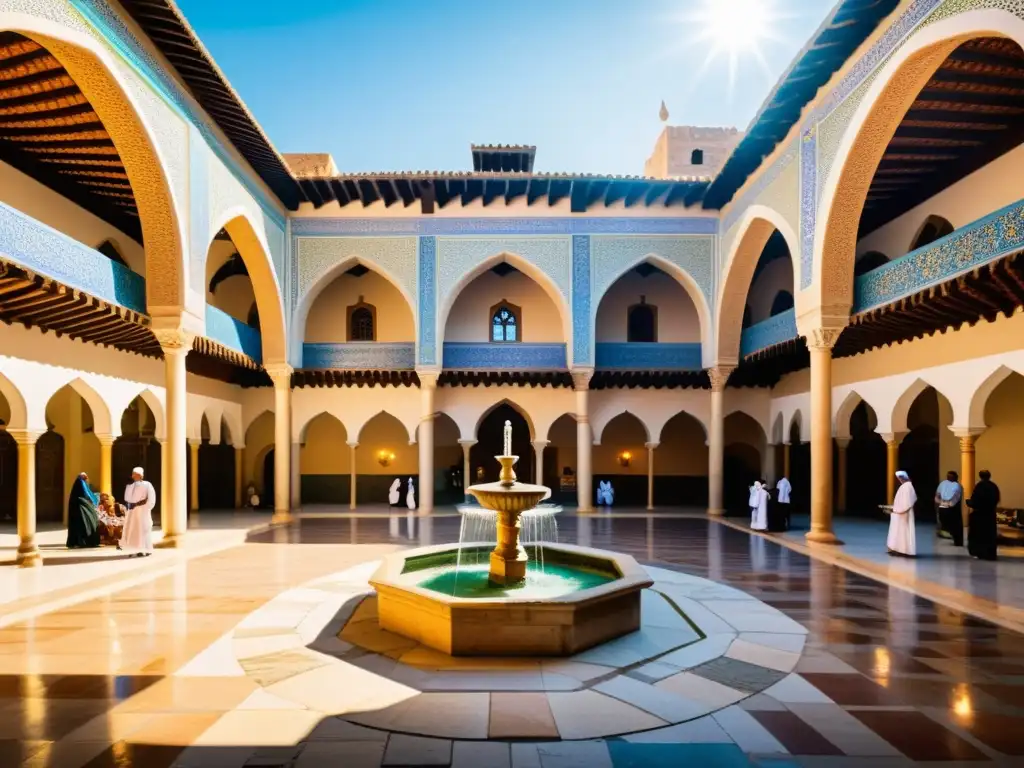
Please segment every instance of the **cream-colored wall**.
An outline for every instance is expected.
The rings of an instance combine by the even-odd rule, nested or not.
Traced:
[[[601,444],[593,446],[592,461],[592,469],[595,474],[646,475],[648,467],[645,429],[638,419],[630,414],[621,414],[608,423],[603,432]],[[629,467],[621,466],[618,462],[618,456],[624,451],[628,451],[633,455]]]
[[[348,341],[348,308],[362,301],[376,307],[376,342],[410,342],[415,340],[414,321],[412,310],[398,289],[384,277],[372,270],[357,278],[345,273],[330,283],[317,298],[311,307],[306,322],[305,341],[312,343],[342,343]]]
[[[217,284],[215,293],[209,293],[210,280],[216,272],[237,250],[231,241],[213,240],[207,258],[205,287],[206,286],[206,302],[244,323],[248,322],[249,313],[255,300],[254,290],[250,277],[243,275],[235,275]]]
[[[1024,165],[1024,145],[1021,145],[954,184],[944,189],[926,201],[861,239],[856,246],[858,256],[869,251],[880,251],[891,260],[909,252],[914,240],[928,216],[935,215],[945,218],[957,229],[1024,198],[1024,176],[1020,170]]]
[[[984,416],[988,428],[976,441],[976,464],[978,469],[988,469],[992,474],[992,478],[1000,488],[1003,506],[1015,508],[1024,508],[1024,474],[1021,470],[1021,439],[1024,434],[1024,376],[1014,372],[992,392],[985,407]]]
[[[274,415],[270,412],[264,412],[252,421],[245,433],[245,448],[243,457],[244,465],[244,480],[245,484],[254,483],[258,489],[262,491],[264,479],[262,475],[263,467],[263,459],[268,449],[274,446]]]
[[[363,475],[414,475],[418,473],[418,449],[416,445],[410,445],[406,428],[399,420],[389,414],[378,414],[365,425],[360,432],[357,456],[357,473]],[[395,454],[395,459],[386,467],[382,467],[377,459],[380,451],[387,451]],[[347,471],[348,465],[346,461],[345,466]]]
[[[750,309],[750,319],[752,324],[760,322],[770,317],[772,305],[777,294],[781,291],[786,291],[795,296],[794,278],[791,259],[787,257],[779,257],[768,263],[754,281],[748,293],[747,305]]]
[[[347,435],[344,425],[335,418],[326,414],[317,417],[307,425],[305,439],[300,452],[300,470],[302,475],[333,475],[348,474],[350,470],[350,449],[347,443]]]
[[[686,414],[681,414],[672,418],[661,431],[661,439],[654,458],[656,475],[671,475],[702,476],[708,473],[708,455],[705,432],[701,424],[695,419]]]
[[[143,247],[121,231],[25,174],[0,160],[0,201],[86,245],[95,249],[107,240],[111,240],[132,271],[145,275],[145,257]]]
[[[53,394],[46,407],[46,418],[55,431],[64,438],[64,495],[69,497],[73,483],[81,472],[89,474],[90,484],[94,489],[98,489],[100,480],[99,470],[100,454],[100,444],[93,431],[94,426],[92,414],[89,406],[78,393],[66,385]]]
[[[669,275],[659,272],[642,277],[635,271],[630,271],[613,284],[601,300],[596,317],[596,342],[625,342],[627,338],[627,313],[630,306],[640,303],[640,297],[644,296],[647,304],[657,306],[658,341],[664,343],[697,343],[701,341],[699,319],[695,306],[683,287]]]
[[[554,302],[537,283],[523,273],[513,272],[501,277],[491,271],[487,271],[471,282],[458,296],[453,305],[446,322],[444,340],[455,342],[490,342],[490,309],[504,300],[521,308],[520,324],[521,342],[565,342],[561,317]]]

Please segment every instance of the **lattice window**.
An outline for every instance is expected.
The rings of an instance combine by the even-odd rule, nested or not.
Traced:
[[[492,342],[500,343],[521,341],[522,336],[520,308],[503,301],[491,309],[490,316],[490,323],[491,329],[490,338]]]

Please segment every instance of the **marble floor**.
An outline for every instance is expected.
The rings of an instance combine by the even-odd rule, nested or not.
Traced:
[[[705,636],[702,641],[660,625],[600,657],[563,662],[561,668],[494,676],[494,669],[450,668],[386,644],[373,630],[371,603],[357,615],[363,627],[346,624],[365,601],[365,581],[380,557],[407,547],[450,542],[458,537],[457,517],[313,516],[283,527],[260,528],[217,550],[173,560],[100,593],[68,598],[38,613],[4,622],[8,607],[0,605],[0,766],[119,768],[430,765],[531,767],[794,766],[1017,765],[1024,756],[1024,635],[747,532],[698,517],[626,513],[561,518],[560,541],[624,551],[651,567],[652,579],[680,604]],[[360,696],[359,712],[337,710],[338,692]]]

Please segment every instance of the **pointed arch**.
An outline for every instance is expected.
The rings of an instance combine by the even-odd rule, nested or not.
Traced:
[[[935,388],[930,383],[921,378],[917,378],[909,384],[893,405],[890,418],[890,428],[893,433],[904,433],[908,431],[908,419],[910,410],[914,402],[920,394],[930,387]],[[936,392],[941,393],[936,388]]]
[[[406,431],[408,438],[409,445],[416,443],[416,430],[418,425],[411,425],[405,422],[397,415],[385,409],[381,409],[376,412],[370,414],[360,423],[354,424],[351,431],[349,431],[346,424],[346,433],[352,441],[359,442],[362,438],[362,432],[369,423],[380,416],[385,415],[393,419],[400,424]]]
[[[738,363],[744,311],[756,266],[766,245],[776,230],[780,232],[786,244],[792,264],[794,284],[800,285],[799,242],[793,229],[784,217],[774,209],[761,205],[752,205],[745,212],[737,226],[737,233],[725,262],[715,317],[715,326],[718,334],[717,345],[706,365]]]
[[[528,411],[513,400],[508,398],[503,398],[488,406],[478,417],[474,423],[472,435],[463,436],[463,439],[477,440],[479,436],[479,429],[484,420],[494,411],[501,406],[506,405],[510,407],[520,414],[526,422],[530,431],[530,441],[536,439],[537,432],[532,418]]]
[[[701,427],[706,445],[709,438],[708,424],[697,414],[691,410],[687,409],[679,409],[667,417],[657,428],[657,434],[654,440],[659,442],[663,439],[665,427],[671,422],[681,416],[685,416],[698,424]],[[731,413],[724,416],[727,420]]]
[[[1014,371],[1005,365],[1001,365],[996,369],[976,388],[971,397],[968,412],[969,423],[963,426],[970,428],[983,428],[987,426],[985,422],[985,409],[990,396],[1000,384],[1008,378]]]
[[[16,385],[2,373],[0,373],[0,391],[7,401],[10,411],[10,420],[6,427],[8,429],[28,429],[28,411],[25,400]]]
[[[444,335],[449,315],[455,303],[466,287],[478,277],[500,263],[508,263],[537,283],[553,302],[559,314],[563,331],[563,339],[571,353],[572,325],[572,316],[566,298],[550,276],[546,272],[518,254],[510,252],[500,252],[485,259],[463,275],[442,300],[437,316],[436,325],[436,338],[443,349]]]
[[[785,442],[786,438],[784,434],[784,419],[783,414],[779,412],[774,419],[771,430],[771,444],[779,445]]]
[[[48,395],[43,405],[43,414],[55,394],[66,386],[72,389],[88,404],[92,415],[94,431],[96,435],[120,435],[120,419],[116,427],[115,433],[111,417],[111,410],[105,399],[90,385],[79,376],[56,388]]]
[[[312,413],[305,419],[301,421],[297,420],[293,421],[293,435],[292,440],[301,444],[305,444],[309,427],[313,422],[321,417],[326,416],[338,422],[345,431],[347,439],[349,434],[348,426],[339,415],[328,409],[325,409],[317,412]]]
[[[594,445],[601,445],[603,435],[608,425],[616,419],[624,415],[628,415],[640,423],[644,431],[646,441],[652,441],[652,430],[645,420],[637,413],[627,408],[621,408],[619,409],[609,410],[599,415],[597,419],[591,422],[593,442]]]
[[[9,11],[0,11],[0,30],[19,33],[42,46],[58,60],[89,102],[114,144],[130,182],[138,211],[146,255],[146,303],[150,315],[179,313],[186,301],[187,269],[185,251],[187,215],[183,215],[185,201],[176,199],[171,183],[170,162],[156,137],[160,135],[133,95],[133,88],[125,81],[121,66],[100,42],[86,34],[41,17]]]
[[[792,440],[791,441],[794,425],[800,437],[801,442],[804,442],[805,437],[804,430],[804,420],[801,409],[797,408],[790,417],[785,436],[786,442],[791,444]]]
[[[928,216],[918,229],[913,239],[909,245],[908,252],[924,247],[952,233],[956,229],[949,220],[941,216],[932,214]]]
[[[869,86],[843,134],[820,196],[813,245],[813,269],[811,277],[812,303],[829,309],[830,314],[847,315],[853,300],[854,270],[858,227],[870,185],[891,137],[920,92],[945,60],[958,46],[974,38],[996,36],[1012,39],[1024,48],[1024,19],[1000,8],[968,11],[947,17],[916,31],[883,65]]]
[[[838,438],[850,438],[850,420],[853,413],[862,400],[862,397],[856,392],[851,390],[846,396],[840,404],[836,412],[833,427],[833,434]]]
[[[163,403],[151,389],[145,388],[132,397],[132,400],[139,398],[146,404],[154,418],[154,437],[159,440],[163,440],[166,436],[164,416]],[[118,428],[121,420],[117,419]]]
[[[242,427],[242,431],[246,444],[249,445],[249,432],[254,424],[265,416],[269,415],[273,420],[274,416],[274,410],[271,408],[265,408],[256,412],[251,418],[243,420]]]
[[[713,348],[713,328],[710,309],[704,292],[689,273],[673,262],[656,253],[649,253],[625,264],[604,287],[599,296],[595,296],[591,303],[591,345],[596,344],[596,320],[602,302],[609,292],[619,280],[631,271],[644,264],[650,264],[673,278],[684,290],[694,305],[698,316],[702,353],[706,364],[708,357],[708,351]]]

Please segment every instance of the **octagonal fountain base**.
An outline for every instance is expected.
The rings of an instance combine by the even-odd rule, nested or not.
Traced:
[[[460,555],[458,546],[446,545],[406,551],[387,557],[370,580],[377,593],[380,628],[408,637],[451,656],[569,656],[640,628],[641,591],[654,583],[632,557],[613,552],[561,544],[541,544],[524,587],[507,589],[495,585],[473,593],[470,562],[477,558],[486,561],[491,545],[462,545],[460,575],[465,573],[461,594],[454,571]]]

